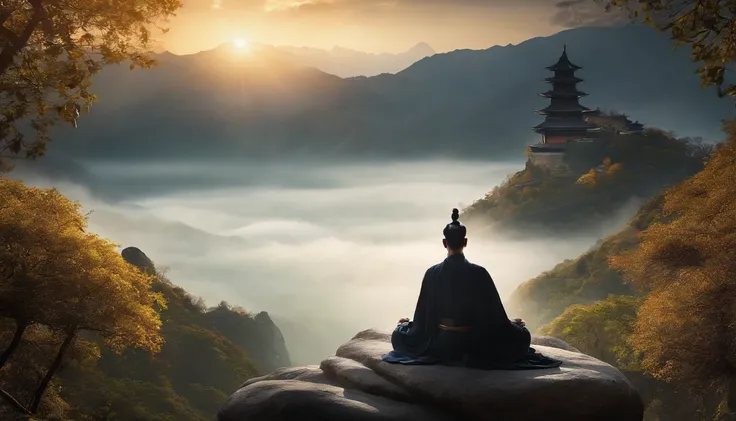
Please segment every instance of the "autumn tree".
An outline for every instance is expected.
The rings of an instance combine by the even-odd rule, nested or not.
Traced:
[[[22,342],[13,355],[12,362],[0,370],[0,382],[4,392],[19,402],[29,402],[39,382],[46,373],[49,362],[53,357],[63,339],[59,333],[51,330],[41,324],[35,324],[28,327]],[[46,419],[53,420],[63,420],[71,408],[62,396],[62,389],[60,383],[55,381],[49,385],[37,413]],[[65,365],[88,366],[95,365],[100,356],[100,350],[97,344],[80,338],[72,343],[65,359]],[[0,320],[0,340],[5,341],[13,334],[13,327],[9,319]],[[0,405],[0,419],[6,420],[15,419],[18,415],[18,408],[14,408],[9,405]]]
[[[635,297],[613,295],[604,300],[589,304],[579,304],[570,306],[559,316],[550,323],[540,329],[540,334],[546,335],[562,339],[576,347],[584,353],[595,357],[622,368],[633,368],[636,364],[636,356],[628,342],[630,336],[633,331],[636,319],[636,314],[640,301]]]
[[[0,178],[0,280],[0,317],[12,319],[15,323],[15,332],[10,343],[0,355],[0,369],[18,346],[27,327],[48,316],[47,305],[53,302],[54,290],[48,287],[56,282],[60,273],[68,273],[68,265],[73,264],[64,240],[76,237],[86,226],[86,220],[80,212],[79,205],[64,198],[58,191],[29,188],[19,182]]]
[[[718,147],[703,171],[665,194],[664,220],[651,226],[644,232],[641,245],[631,253],[612,259],[612,266],[622,271],[629,281],[647,294],[640,308],[631,343],[643,356],[642,362],[644,369],[659,379],[688,386],[692,392],[713,392],[724,399],[718,414],[733,418],[736,407],[736,275],[736,189],[736,123],[732,122],[725,125],[730,140]]]
[[[150,55],[151,31],[164,23],[182,4],[177,0],[127,0],[105,1],[63,0],[3,0],[0,4],[0,157],[24,157],[31,158],[43,155],[49,136],[48,129],[60,120],[76,125],[80,113],[88,109],[95,98],[90,91],[91,77],[107,65],[129,61],[131,66],[149,67],[154,64]]]
[[[598,179],[598,175],[596,170],[592,168],[585,174],[579,177],[576,183],[587,186],[592,187],[596,186]]]
[[[35,388],[27,405],[22,404],[5,391],[0,389],[0,396],[22,412],[33,413],[38,411],[43,395],[64,361],[65,356],[82,331],[95,333],[111,350],[119,352],[129,347],[158,352],[163,342],[160,332],[161,322],[157,309],[165,305],[161,295],[151,291],[152,276],[127,263],[116,250],[116,245],[95,235],[86,232],[86,217],[79,212],[79,205],[65,198],[55,190],[29,188],[16,181],[0,179],[0,241],[3,245],[0,255],[0,265],[4,270],[0,287],[0,316],[14,320],[16,328],[10,343],[2,354],[5,362],[9,360],[19,345],[26,329],[32,325],[41,325],[62,339],[58,349]]]

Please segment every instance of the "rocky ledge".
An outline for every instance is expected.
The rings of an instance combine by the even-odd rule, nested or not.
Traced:
[[[390,334],[367,329],[358,334],[319,365],[283,369],[248,381],[226,401],[218,414],[218,421],[290,421],[295,420],[344,421],[446,421],[557,420],[640,421],[643,417],[643,407],[640,397],[623,374],[614,367],[582,353],[565,342],[549,337],[534,337],[532,343],[539,352],[564,362],[560,368],[517,371],[494,370],[490,371],[441,366],[409,366],[384,363],[380,357],[391,350]]]

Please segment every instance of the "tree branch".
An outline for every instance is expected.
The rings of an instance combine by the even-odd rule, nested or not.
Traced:
[[[11,395],[7,392],[0,388],[0,397],[6,401],[17,410],[21,412],[26,415],[32,415],[31,411],[28,409]]]
[[[29,0],[33,8],[33,14],[20,35],[15,39],[10,39],[8,44],[0,52],[0,75],[4,74],[13,63],[15,56],[27,45],[28,41],[40,22],[44,19],[46,15],[42,5],[41,0]]]
[[[0,11],[0,28],[1,26],[4,30],[4,24],[10,17],[11,16],[11,12],[7,10],[4,10]]]

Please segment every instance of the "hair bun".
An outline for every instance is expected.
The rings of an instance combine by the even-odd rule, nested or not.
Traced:
[[[457,222],[459,218],[459,211],[457,208],[453,208],[451,217],[453,222]]]

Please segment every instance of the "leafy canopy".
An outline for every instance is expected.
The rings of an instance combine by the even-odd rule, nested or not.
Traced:
[[[160,349],[162,341],[159,332],[161,324],[157,309],[164,305],[161,295],[151,291],[152,278],[126,262],[116,250],[116,245],[95,235],[86,232],[86,217],[79,212],[79,205],[65,198],[55,189],[50,190],[26,187],[22,182],[0,178],[0,260],[0,316],[23,321],[43,324],[52,329],[69,333],[79,330],[95,331],[105,338],[107,345],[114,350],[121,350],[129,346],[155,351]]]
[[[638,312],[638,318],[631,340],[634,347],[642,353],[644,369],[659,379],[678,382],[690,386],[695,390],[708,390],[714,383],[724,394],[731,387],[732,400],[736,398],[736,326],[732,323],[736,316],[736,203],[733,199],[736,193],[736,124],[730,121],[725,127],[729,137],[727,142],[719,146],[703,171],[666,193],[664,207],[668,219],[654,224],[645,231],[640,247],[630,253],[612,259],[612,266],[622,271],[629,281],[647,294]],[[729,405],[731,410],[736,409],[734,400]]]
[[[76,126],[80,112],[87,110],[95,98],[90,91],[90,78],[106,65],[130,61],[132,68],[136,66],[148,67],[154,64],[150,57],[151,30],[160,27],[182,4],[177,0],[3,0],[0,4],[0,158],[15,157],[31,158],[43,155],[49,137],[48,128],[61,120]]]
[[[575,346],[580,350],[585,353],[622,368],[635,368],[636,357],[628,343],[628,338],[632,331],[636,318],[636,312],[640,299],[635,297],[610,295],[607,299],[586,305],[578,304],[569,306],[562,314],[549,324],[540,329],[540,333],[562,339]]]

